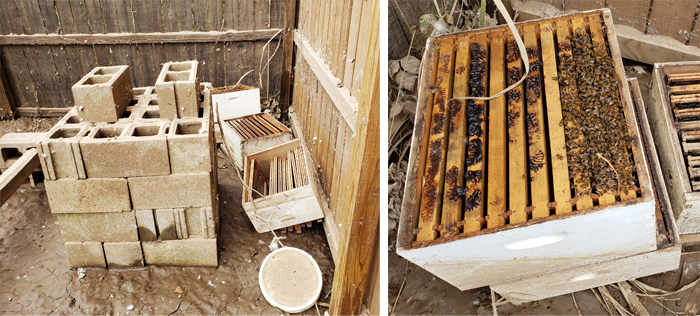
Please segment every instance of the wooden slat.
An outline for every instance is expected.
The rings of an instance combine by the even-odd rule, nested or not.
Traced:
[[[481,230],[484,217],[484,210],[485,180],[483,179],[485,171],[485,151],[488,145],[486,137],[486,124],[484,120],[488,117],[486,101],[476,100],[467,103],[467,133],[468,137],[467,150],[465,187],[470,188],[465,199],[463,233],[475,232]],[[489,49],[488,40],[485,34],[476,35],[470,45],[470,96],[484,97],[488,92],[488,77]],[[475,83],[481,86],[471,85]]]
[[[363,1],[353,0],[352,4],[350,24],[350,28],[348,33],[348,37],[346,53],[344,76],[342,82],[346,87],[350,87],[353,83],[353,76],[355,63],[354,62],[356,57],[358,41],[359,41],[360,21],[362,14]]]
[[[558,80],[557,61],[556,50],[550,23],[542,23],[540,36],[542,56],[546,109],[548,125],[552,174],[552,188],[554,192],[554,200],[556,203],[556,214],[564,214],[572,211],[572,207],[570,203],[571,194],[565,137],[565,133],[562,122],[563,122]]]
[[[670,97],[672,104],[687,103],[696,102],[700,102],[700,93],[696,94],[676,95],[671,95]]]
[[[15,111],[15,101],[11,90],[10,85],[5,74],[2,60],[0,58],[0,106],[4,112],[4,116],[13,116]]]
[[[551,214],[548,207],[549,199],[549,174],[547,156],[548,158],[545,134],[545,126],[543,100],[544,91],[541,85],[541,79],[542,73],[540,51],[537,40],[535,26],[529,25],[524,28],[524,42],[527,49],[530,63],[530,73],[525,82],[526,85],[525,96],[527,111],[526,121],[528,138],[529,154],[529,162],[528,167],[530,171],[532,215],[533,218],[542,218],[547,217]]]
[[[652,8],[649,16],[648,25],[646,29],[646,33],[652,35],[661,35],[670,37],[680,42],[685,44],[689,37],[693,21],[695,17],[694,13],[698,5],[698,0],[677,0],[671,5],[663,1],[652,1]]]
[[[280,102],[280,108],[283,120],[287,118],[291,91],[291,76],[294,47],[294,28],[296,17],[296,6],[297,0],[286,0],[285,11],[285,24],[282,37],[283,39],[283,60],[281,85]]]
[[[39,167],[40,163],[36,147],[25,152],[16,162],[0,175],[0,204],[4,204],[14,193],[17,189],[29,176],[34,171]]]
[[[566,59],[571,63],[570,68],[567,72],[569,72],[569,82],[563,88],[569,95],[578,96],[578,90],[576,78],[574,71],[572,46],[571,45],[569,29],[567,21],[557,21],[557,37],[559,48],[559,61]],[[576,191],[577,198],[576,205],[576,210],[584,210],[593,207],[593,201],[590,196],[590,192],[586,193]],[[575,190],[590,191],[590,181],[581,177],[581,175],[575,172],[572,174],[575,185]],[[572,170],[586,168],[585,161],[577,161],[568,159]],[[567,154],[567,158],[572,158],[568,155],[581,155],[578,149],[572,149]],[[569,142],[583,142],[585,135],[581,135],[578,139],[566,140]],[[571,22],[580,25],[583,23],[581,19],[575,19]],[[580,102],[577,96],[576,99],[568,101],[574,103]],[[563,72],[562,67],[564,66],[560,65],[560,72]],[[565,104],[570,107],[576,104]],[[579,116],[571,119],[581,119]],[[571,121],[569,124],[574,125]]]
[[[193,43],[226,42],[258,41],[267,40],[271,38],[280,39],[280,35],[274,36],[281,29],[264,29],[262,30],[234,31],[235,30],[221,31],[211,31],[205,32],[187,31],[163,33],[117,33],[95,34],[47,34],[25,35],[0,35],[0,45],[105,45],[128,44],[163,43]]]
[[[379,130],[380,120],[379,110],[380,98],[380,71],[386,71],[380,67],[380,1],[367,1],[372,8],[369,23],[371,32],[363,40],[368,42],[367,62],[362,70],[363,78],[358,99],[358,117],[364,118],[357,122],[351,159],[348,169],[347,189],[343,189],[343,195],[340,204],[342,208],[340,212],[344,215],[342,230],[337,249],[338,259],[335,271],[329,313],[333,315],[354,315],[360,313],[362,302],[367,299],[370,275],[377,272],[379,265],[374,263],[379,245],[380,191],[379,171],[380,165],[380,134]]]
[[[488,161],[487,166],[488,173],[487,205],[487,228],[497,228],[505,225],[507,205],[507,175],[508,161],[507,152],[508,148],[506,116],[506,99],[504,95],[489,101],[488,112]],[[491,36],[489,86],[490,96],[505,89],[506,75],[505,62],[505,43],[503,33],[492,32]]]
[[[606,40],[602,33],[604,30],[602,24],[601,17],[597,15],[589,16],[590,29],[591,35],[594,42],[599,43],[595,48],[598,55],[610,58],[610,54],[608,52]],[[622,201],[626,201],[637,197],[635,191],[631,189],[623,192],[618,192]],[[623,146],[619,149],[623,152],[619,155],[623,156],[623,161],[628,162],[632,161],[627,152],[627,146]],[[618,159],[617,161],[613,163],[616,170],[620,170],[624,168],[625,164],[620,164]],[[617,87],[607,87],[617,95],[619,94]],[[615,203],[615,199],[613,193],[611,198],[608,197],[610,203]],[[624,113],[621,116],[621,123],[625,123]],[[619,109],[617,110],[621,112],[623,110]],[[626,129],[625,132],[629,132]],[[605,197],[601,197],[602,200]]]
[[[671,86],[667,88],[668,93],[672,95],[693,94],[700,94],[700,84],[690,84],[692,85]]]
[[[310,47],[308,42],[300,36],[295,35],[294,40],[301,53],[331,99],[350,127],[354,130],[356,122],[357,108],[358,104],[356,99],[351,96],[347,88],[343,87],[339,88],[338,86],[340,82],[338,78],[334,77],[328,68],[314,50]]]
[[[526,134],[525,117],[523,85],[519,85],[508,93],[508,109],[507,118],[509,147],[508,151],[509,165],[508,173],[509,177],[508,183],[509,189],[509,210],[512,212],[509,218],[509,223],[514,224],[526,222],[528,216],[525,210],[529,202],[527,156],[527,141]],[[514,84],[519,80],[523,73],[523,63],[517,45],[513,36],[509,35],[507,42],[507,53],[506,57],[508,70],[506,81],[507,86]]]
[[[667,80],[670,85],[679,84],[683,83],[686,84],[690,82],[696,82],[700,81],[700,73],[678,73],[676,74],[667,74]]]
[[[459,234],[460,230],[457,224],[462,221],[462,209],[464,201],[465,190],[470,190],[464,187],[464,179],[466,151],[466,145],[464,141],[467,135],[466,100],[454,100],[449,103],[449,118],[448,122],[449,132],[449,138],[445,168],[446,174],[441,221],[442,228],[440,232],[440,237],[447,237]],[[457,43],[455,59],[453,87],[453,97],[464,97],[468,95],[469,70],[470,63],[469,48],[469,40],[464,40]]]
[[[452,97],[452,86],[455,60],[454,51],[454,39],[443,39],[438,44],[439,57],[437,58],[437,67],[436,94],[433,105],[433,116],[431,122],[429,145],[430,149],[427,161],[423,195],[421,202],[420,218],[418,222],[419,231],[417,237],[417,241],[425,241],[437,238],[437,231],[433,228],[440,223],[445,176],[446,151],[448,142],[448,134],[447,117],[449,113],[446,102]]]

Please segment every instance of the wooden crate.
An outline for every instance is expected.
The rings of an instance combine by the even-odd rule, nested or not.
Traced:
[[[245,184],[242,196],[242,205],[255,228],[260,233],[298,225],[323,218],[324,215],[319,203],[321,197],[315,186],[310,184],[310,171],[309,158],[299,139],[296,139],[246,157],[244,159],[244,178]]]
[[[693,235],[700,234],[700,175],[698,171],[700,167],[700,144],[696,143],[700,140],[700,108],[693,104],[700,101],[700,62],[676,62],[672,63],[657,63],[654,68],[652,79],[651,104],[647,109],[656,143],[662,168],[679,230],[680,235]],[[683,77],[690,79],[679,79]]]
[[[651,177],[656,195],[657,203],[656,213],[657,219],[657,246],[655,250],[623,258],[615,259],[565,270],[503,283],[490,285],[494,291],[511,301],[518,301],[522,302],[539,300],[618,282],[633,279],[677,269],[680,263],[681,249],[681,243],[659,161],[638,83],[636,78],[628,79],[631,90],[643,141],[645,156],[648,164],[651,168]]]
[[[291,130],[266,113],[259,113],[222,121],[222,132],[226,145],[230,151],[231,157],[235,165],[241,170],[243,169],[243,158],[247,156],[273,147],[290,141],[293,139]]]
[[[428,41],[423,67],[414,132],[397,242],[399,254],[462,290],[505,282],[652,251],[657,248],[656,203],[633,106],[622,63],[609,10],[604,9],[517,24],[529,52],[532,71],[523,85],[508,94],[490,101],[449,101],[454,96],[485,96],[487,91],[499,91],[519,79],[523,65],[507,27],[497,27],[435,37]],[[583,141],[602,137],[609,142],[592,142],[606,145],[590,151],[569,150],[582,141],[570,130],[586,125]],[[587,47],[586,58],[578,59],[580,47]]]

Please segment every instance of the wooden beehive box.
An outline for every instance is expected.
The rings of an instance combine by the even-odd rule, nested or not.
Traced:
[[[657,246],[655,250],[631,256],[592,264],[500,284],[494,284],[490,286],[493,290],[510,301],[533,301],[575,292],[591,288],[638,278],[677,269],[679,265],[682,248],[669,197],[666,188],[654,142],[639,88],[637,78],[628,79],[631,90],[643,142],[648,165],[651,167],[651,177],[656,195],[657,203],[656,213],[657,219]]]
[[[307,156],[299,138],[246,157],[244,159],[244,178],[245,184],[242,196],[242,205],[257,231],[261,233],[322,219],[324,215],[319,203],[320,196],[315,186],[310,184],[310,169]]]
[[[461,96],[489,96],[518,81],[524,69],[508,27],[498,27],[434,37],[428,41],[423,66],[416,120],[397,243],[399,254],[462,290],[506,282],[652,251],[657,248],[656,203],[648,168],[609,10],[604,9],[517,24],[518,29],[528,50],[531,72],[526,81],[508,94],[490,101],[452,100]]]
[[[259,113],[225,120],[221,123],[222,131],[225,143],[230,150],[230,154],[234,163],[239,169],[243,169],[243,159],[244,157],[281,144],[291,141],[293,139],[291,130],[266,113]]]
[[[652,76],[652,82],[651,103],[647,110],[659,153],[659,156],[680,235],[693,235],[700,234],[700,62],[690,62],[656,63]]]

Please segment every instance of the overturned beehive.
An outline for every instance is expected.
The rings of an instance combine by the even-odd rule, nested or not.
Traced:
[[[517,26],[527,50],[530,72],[523,84],[491,101],[459,99],[466,96],[483,97],[494,95],[521,78],[524,66],[513,36],[505,26],[435,37],[428,42],[424,63],[414,137],[398,239],[399,253],[461,289],[466,289],[564,269],[598,261],[650,251],[656,248],[655,202],[628,88],[626,83],[609,10],[599,10],[524,23]]]
[[[243,190],[242,199],[242,205],[256,230],[261,233],[307,223],[322,219],[324,215],[319,202],[321,196],[316,187],[310,181],[310,166],[307,159],[304,147],[298,138],[245,157],[244,162],[244,180],[246,184]]]
[[[659,155],[672,204],[674,213],[678,221],[678,227],[681,235],[700,234],[700,62],[677,62],[675,63],[660,63],[655,65],[652,78],[652,101],[647,110],[654,135],[659,148]]]

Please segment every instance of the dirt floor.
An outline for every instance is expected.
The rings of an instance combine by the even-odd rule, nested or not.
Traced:
[[[495,315],[492,307],[490,289],[486,287],[465,291],[461,291],[448,283],[397,255],[395,250],[396,230],[392,228],[389,233],[389,291],[389,313],[405,315]],[[605,315],[609,313],[598,300],[592,291],[587,290],[538,301],[516,305],[509,303],[497,307],[498,315]],[[639,279],[640,281],[657,288],[673,291],[700,278],[700,252],[687,252],[682,255],[680,267],[676,270]],[[640,300],[651,315],[670,315],[682,313],[693,289],[691,289],[667,297],[663,300],[659,300],[663,307],[651,299],[641,297]],[[651,84],[651,66],[625,60],[625,67],[628,77],[637,77],[645,104],[649,104],[649,92]],[[628,305],[620,292],[612,286],[606,286],[614,298],[629,310]]]
[[[255,231],[241,205],[241,183],[235,171],[220,157],[219,162],[220,229],[219,268],[148,267],[121,269],[87,268],[83,273],[68,268],[68,263],[56,215],[50,211],[43,183],[34,188],[26,182],[0,209],[0,314],[108,314],[112,315],[163,314],[283,314],[284,312],[270,305],[263,297],[258,284],[258,270],[263,260],[271,251],[268,246],[273,237],[271,233],[260,234]],[[322,226],[316,223],[312,228],[304,230],[302,234],[288,233],[283,245],[299,248],[311,254],[320,266],[324,280],[324,288],[319,301],[323,306],[329,302],[334,265]],[[52,124],[35,126],[45,122],[19,122],[15,121],[0,121],[1,134],[21,129],[25,132],[47,130]],[[313,307],[303,313],[317,315],[317,309]],[[319,305],[320,315],[328,309]]]

